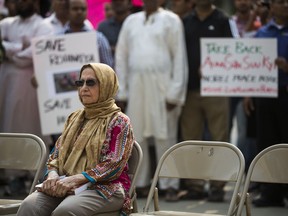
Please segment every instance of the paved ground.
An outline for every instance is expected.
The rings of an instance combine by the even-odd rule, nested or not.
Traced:
[[[227,212],[230,198],[231,196],[230,186],[229,185],[225,187],[225,188],[227,192],[225,196],[225,202],[221,203],[214,203],[208,202],[205,200],[194,201],[190,200],[183,200],[176,202],[165,202],[160,196],[160,209],[167,210],[185,211],[190,212],[209,213],[220,214],[224,214]],[[288,200],[286,200],[286,207],[282,208],[269,207],[267,208],[256,208],[252,206],[252,216],[288,216]],[[146,199],[142,198],[138,200],[138,209],[140,213],[145,205]],[[150,206],[150,210],[153,210],[153,202]],[[243,213],[242,215],[244,216],[247,214]],[[19,198],[23,198],[21,197],[16,197]]]
[[[230,196],[231,198],[232,193],[228,184],[225,188],[226,192],[225,198],[225,202],[221,203],[212,203],[205,200],[191,201],[193,200],[183,200],[176,202],[166,202],[160,198],[160,209],[167,210],[192,212],[203,213],[226,214],[229,206]],[[275,207],[256,208],[251,205],[251,212],[252,216],[288,216],[288,200],[286,200],[286,207],[281,208]],[[138,199],[138,211],[141,212],[145,205],[146,199]],[[153,203],[151,203],[150,208],[151,212],[153,209]],[[252,197],[258,195],[255,193],[250,195]],[[244,211],[242,214],[244,216],[247,214]]]
[[[160,209],[192,212],[207,213],[221,214],[225,214],[228,207],[228,201],[227,201],[223,203],[210,203],[204,200],[200,201],[181,201],[173,203],[169,203],[162,200],[160,200]],[[252,212],[252,216],[287,216],[288,214],[288,207],[282,208],[276,208],[272,207],[266,208],[253,208],[252,206],[251,214]],[[142,210],[145,204],[145,199],[139,199],[138,201],[138,205],[139,211],[143,211]],[[150,209],[153,210],[153,203]],[[246,215],[245,212],[241,215]]]

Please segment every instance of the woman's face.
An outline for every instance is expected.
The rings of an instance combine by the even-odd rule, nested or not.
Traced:
[[[99,82],[96,77],[95,74],[95,73],[92,68],[88,67],[83,70],[79,81],[82,86],[79,86],[78,84],[78,93],[82,103],[84,104],[82,105],[87,105],[92,104],[98,102],[99,98],[100,91]]]

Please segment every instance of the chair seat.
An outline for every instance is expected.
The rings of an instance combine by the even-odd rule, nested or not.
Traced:
[[[211,214],[199,213],[182,212],[178,211],[154,211],[156,212],[140,213],[133,213],[129,215],[132,216],[148,216],[152,215],[159,216],[211,216]],[[224,216],[222,215],[212,214],[214,215],[212,216]]]
[[[1,199],[0,202],[0,215],[13,214],[17,213],[18,209],[19,208],[22,201],[23,200],[15,200],[5,199]]]

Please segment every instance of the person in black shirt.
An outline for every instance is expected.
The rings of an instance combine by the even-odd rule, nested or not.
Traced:
[[[190,14],[183,19],[184,24],[189,70],[189,78],[187,95],[185,104],[181,116],[180,122],[182,139],[185,140],[202,140],[206,123],[207,125],[211,139],[217,141],[229,141],[229,98],[225,97],[202,97],[200,94],[200,82],[201,78],[200,61],[200,38],[215,38],[232,37],[232,32],[230,26],[230,20],[226,15],[213,4],[213,0],[194,0],[195,8]],[[186,196],[187,198],[196,199],[204,198],[205,194],[204,190],[205,182],[196,180],[185,180],[185,184],[189,192]],[[226,182],[218,182],[212,181],[210,184],[210,189],[208,193],[208,200],[211,201],[222,202],[224,199],[224,192],[223,188]]]
[[[130,0],[112,0],[111,5],[114,12],[114,16],[101,22],[98,27],[98,31],[103,33],[108,40],[111,47],[113,56],[114,56],[115,52],[116,45],[121,28],[124,21],[129,14],[130,16],[131,10],[131,4]]]

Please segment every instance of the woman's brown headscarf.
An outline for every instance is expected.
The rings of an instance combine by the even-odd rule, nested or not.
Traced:
[[[107,65],[99,63],[90,63],[82,67],[80,73],[80,78],[82,73],[85,68],[90,67],[94,70],[97,80],[98,78],[100,91],[98,102],[87,105],[82,109],[70,115],[61,137],[58,141],[61,146],[59,150],[58,170],[60,175],[72,175],[77,174],[95,167],[99,161],[99,158],[102,147],[107,135],[107,127],[113,115],[121,110],[115,103],[114,97],[118,90],[118,79],[113,69]],[[80,134],[78,130],[82,130]],[[83,125],[85,121],[85,125]]]

